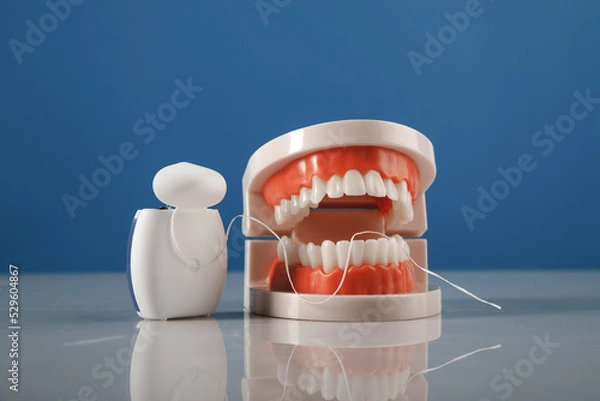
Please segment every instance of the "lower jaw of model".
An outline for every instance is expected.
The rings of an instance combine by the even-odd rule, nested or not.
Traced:
[[[399,234],[386,237],[376,234],[364,234],[349,242],[355,233],[365,231],[384,233],[391,222],[409,223],[413,218],[413,205],[419,185],[418,171],[411,159],[400,153],[389,149],[375,147],[331,148],[293,161],[268,179],[263,188],[263,196],[272,207],[276,224],[293,223],[293,228],[289,236],[283,236],[278,246],[277,257],[273,262],[267,282],[269,290],[290,292],[294,289],[300,293],[327,294],[352,295],[398,294],[412,291],[415,287],[414,266],[410,259],[409,246]],[[286,267],[284,255],[288,258],[289,276]],[[347,269],[342,286],[343,271]]]

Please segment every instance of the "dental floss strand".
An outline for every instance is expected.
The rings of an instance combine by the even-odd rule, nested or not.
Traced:
[[[355,238],[360,235],[369,234],[375,234],[390,239],[385,233],[369,230],[354,233],[349,242],[349,247],[342,277],[338,286],[335,291],[322,301],[311,301],[302,297],[295,288],[291,277],[287,254],[287,249],[282,245],[287,276],[291,286],[296,295],[301,299],[306,302],[313,305],[319,305],[327,302],[336,295],[340,290],[346,277],[351,255],[352,248]],[[501,306],[492,302],[485,300],[471,292],[438,274],[419,265],[411,256],[407,254],[410,261],[417,267],[424,272],[440,279],[460,291],[478,301],[493,307],[499,310],[503,310]],[[275,236],[280,243],[282,243],[281,237],[265,223],[254,217],[241,214],[236,216],[230,221],[226,234],[226,241],[228,238],[230,230],[234,221],[239,218],[247,218],[260,224]]]
[[[174,207],[170,220],[170,239],[174,250],[178,258],[185,264],[187,268],[194,272],[199,270],[200,266],[198,260],[194,258],[188,258],[181,249],[178,244],[175,235],[175,216],[178,209]],[[215,259],[223,253],[223,249],[221,249],[216,257],[209,262],[212,263]]]
[[[245,218],[255,222],[261,225],[271,233],[282,245],[287,277],[291,287],[294,292],[300,299],[309,304],[314,305],[319,305],[324,304],[338,294],[341,289],[346,278],[351,255],[352,247],[357,236],[361,235],[370,234],[379,235],[388,239],[392,239],[387,235],[380,232],[369,230],[361,231],[353,234],[349,242],[349,247],[340,283],[334,292],[324,299],[317,301],[312,301],[303,297],[296,289],[291,276],[286,247],[283,245],[281,237],[270,227],[262,221],[252,216],[240,214],[233,217],[229,223],[225,235],[225,240],[221,248],[215,257],[211,261],[216,260],[224,251],[234,222],[238,219]],[[452,282],[439,274],[432,271],[421,266],[408,254],[407,255],[409,260],[418,268],[424,272],[433,276],[443,281],[479,302],[493,307],[499,310],[503,310],[501,306],[495,303],[486,300],[469,291],[463,287]],[[174,235],[174,222],[175,210],[171,218],[171,239],[174,245],[174,249],[180,258],[188,267],[194,271],[199,269],[198,263],[196,259],[187,258],[181,250]]]
[[[226,181],[220,173],[211,169],[186,162],[180,162],[165,167],[158,171],[153,179],[152,186],[156,197],[166,205],[168,210],[172,210],[169,226],[171,243],[177,257],[192,271],[199,271],[200,263],[197,259],[187,257],[178,244],[175,234],[175,217],[180,208],[195,210],[204,210],[221,202],[227,191]],[[217,257],[224,251],[220,250]],[[216,257],[209,262],[215,262]]]
[[[342,372],[345,382],[347,394],[349,398],[347,399],[352,399],[352,393],[350,389],[349,379],[346,372],[345,367],[338,353],[331,347],[327,347],[332,353],[336,358],[338,362]],[[290,365],[292,358],[296,351],[298,345],[294,345],[294,347],[288,358],[286,365],[286,369],[285,374],[283,381],[283,391],[281,396],[280,401],[283,401],[285,396],[289,380],[288,378]]]
[[[502,347],[502,344],[497,344],[492,346],[480,348],[467,353],[463,354],[448,361],[440,365],[430,368],[419,371],[414,373],[409,377],[408,382],[418,375],[423,374],[429,373],[440,369],[453,363],[469,357],[476,354],[481,352],[494,350]]]
[[[283,380],[283,389],[280,401],[283,401],[285,396],[288,384],[288,378],[290,365],[292,358],[296,351],[298,345],[294,345],[294,347],[291,352],[287,362],[286,367],[285,374]]]
[[[426,374],[443,368],[454,363],[472,356],[478,353],[498,349],[502,347],[502,344],[497,344],[492,346],[480,348],[461,355],[434,367],[421,370],[414,373],[407,379],[407,384],[415,377],[422,374]],[[348,376],[344,365],[338,353],[331,347],[327,347],[336,358],[339,364],[345,381],[347,394],[349,398],[347,399],[352,399],[353,395],[350,389]],[[287,361],[283,387],[283,392],[280,400],[283,401],[289,380],[288,381],[289,370],[292,358],[296,351],[298,345],[295,345]]]

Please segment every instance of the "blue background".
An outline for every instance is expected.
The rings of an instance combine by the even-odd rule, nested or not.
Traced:
[[[87,1],[72,7],[71,14],[18,64],[8,42],[13,38],[24,42],[28,18],[37,25],[49,8],[41,1],[4,0],[0,8],[0,37],[5,42],[0,57],[2,156],[0,260],[19,263],[23,271],[124,271],[130,221],[138,208],[159,206],[151,190],[152,175],[166,164],[186,160],[219,170],[229,182],[229,192],[219,207],[225,220],[242,211],[241,178],[248,158],[261,144],[289,130],[325,121],[350,118],[386,119],[412,126],[431,138],[436,150],[438,176],[428,194],[430,256],[432,269],[459,268],[600,268],[600,202],[598,154],[600,150],[600,105],[545,157],[532,143],[533,133],[569,111],[575,90],[600,98],[599,1],[480,1],[483,12],[418,75],[406,55],[411,50],[424,54],[425,32],[436,34],[447,23],[443,13],[463,11],[467,1],[333,1],[329,2],[281,1],[266,25],[253,1]],[[476,208],[479,186],[488,189],[499,177],[496,168],[514,165],[521,154],[530,153],[537,164],[496,208],[470,230],[460,210],[465,205]],[[138,153],[85,208],[78,208],[72,219],[60,198],[66,193],[77,195],[80,174],[89,178],[101,165],[97,157],[114,154],[125,141],[133,142]],[[135,122],[171,98],[176,79],[188,79],[205,89],[147,145],[132,131]],[[240,256],[230,259],[230,269],[243,269]]]

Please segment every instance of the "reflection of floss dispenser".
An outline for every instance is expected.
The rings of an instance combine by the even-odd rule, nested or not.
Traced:
[[[272,233],[256,221],[245,219],[243,229],[245,235],[253,238],[246,241],[245,282],[244,307],[260,315],[297,319],[355,321],[367,318],[378,320],[404,320],[436,315],[441,312],[441,296],[439,287],[429,286],[426,271],[414,268],[413,261],[427,270],[427,241],[421,237],[427,229],[425,193],[434,180],[436,169],[432,143],[424,135],[409,127],[391,122],[371,120],[347,120],[319,124],[299,129],[280,136],[261,146],[249,159],[243,179],[244,213],[266,223],[284,240],[280,243],[271,237]],[[356,237],[350,246],[354,233],[366,231],[386,234]],[[284,248],[290,265],[286,272]],[[371,311],[377,311],[377,316],[371,317]]]
[[[227,263],[226,240],[222,221],[218,210],[208,208],[222,201],[226,191],[226,181],[217,171],[187,163],[178,163],[161,169],[155,176],[153,186],[156,197],[170,207],[166,208],[138,210],[134,218],[130,235],[128,273],[131,293],[138,315],[150,319],[162,319],[209,315],[215,311],[222,294],[226,277]]]
[[[226,400],[227,372],[227,356],[221,332],[217,323],[213,318],[201,318],[203,319],[169,321],[141,321],[138,325],[138,333],[133,350],[129,374],[130,400],[135,401],[154,401],[213,400],[217,401]]]

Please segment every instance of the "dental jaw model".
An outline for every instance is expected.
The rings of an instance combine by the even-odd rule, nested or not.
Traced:
[[[278,137],[259,148],[249,160],[243,180],[244,213],[265,223],[283,238],[280,244],[274,239],[254,239],[246,241],[245,307],[256,313],[271,316],[315,320],[363,320],[368,313],[372,320],[393,320],[417,318],[438,314],[441,310],[440,290],[429,286],[426,273],[415,267],[411,259],[427,269],[427,244],[425,239],[405,239],[404,236],[419,237],[427,230],[425,192],[435,178],[435,165],[432,144],[426,137],[411,128],[390,122],[366,120],[349,120],[321,124],[300,129]],[[244,235],[254,237],[269,236],[270,232],[256,221],[244,219]],[[367,232],[353,237],[357,232]]]
[[[222,201],[226,191],[225,179],[217,171],[187,163],[178,163],[161,169],[155,176],[153,186],[156,197],[172,208],[138,210],[134,218],[130,239],[128,273],[132,298],[139,316],[148,319],[163,319],[209,315],[215,311],[221,297],[226,279],[227,263],[226,239],[222,221],[218,210],[208,208]]]

